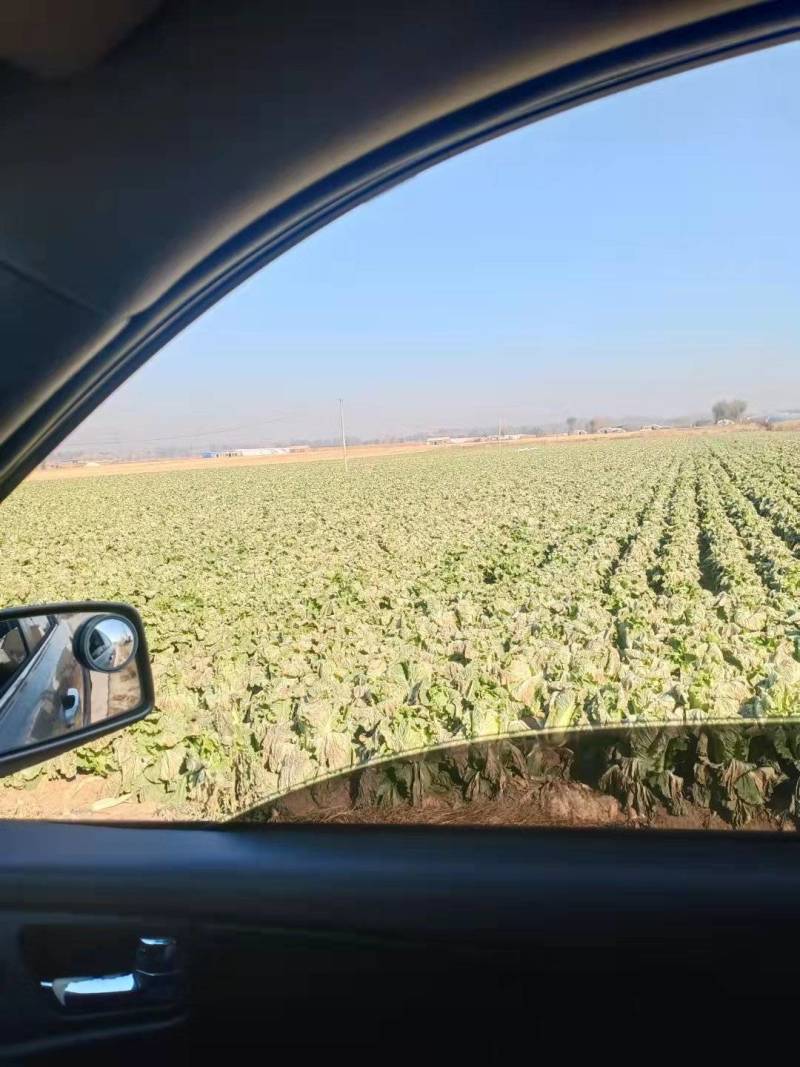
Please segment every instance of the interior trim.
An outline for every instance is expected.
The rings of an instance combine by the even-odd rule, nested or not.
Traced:
[[[749,915],[768,906],[774,916],[793,914],[800,891],[800,842],[796,835],[753,832],[696,832],[398,827],[286,826],[210,828],[152,824],[148,827],[0,821],[0,910],[53,911],[96,914],[98,891],[117,917],[152,913],[191,921],[211,917],[217,922],[408,936],[423,930],[441,938],[468,935],[472,942],[518,942],[524,935],[553,936],[565,922],[574,935],[605,936],[610,923],[619,928],[619,936],[635,940],[642,921],[651,925],[656,912],[664,924],[680,919],[688,934],[712,916]]]

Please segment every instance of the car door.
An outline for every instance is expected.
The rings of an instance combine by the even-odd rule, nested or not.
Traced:
[[[288,608],[263,651],[270,670],[250,662],[257,639],[236,629],[273,576],[251,569],[228,620],[185,579],[200,558],[206,587],[225,592],[244,543],[268,510],[215,541],[205,513],[189,527],[173,509],[170,473],[156,514],[137,483],[123,483],[129,528],[110,532],[101,522],[116,491],[91,462],[100,518],[80,529],[96,582],[119,587],[126,535],[145,524],[179,533],[191,544],[162,563],[139,557],[134,585],[153,630],[161,715],[113,741],[8,786],[21,794],[71,795],[98,777],[109,787],[69,823],[56,806],[48,818],[0,822],[0,939],[4,1055],[13,1062],[168,1059],[232,1049],[241,1057],[351,1052],[401,1060],[504,1060],[517,1055],[629,1055],[658,1045],[671,1055],[695,1055],[691,1026],[698,1025],[715,1052],[748,1027],[770,1050],[782,1034],[760,1030],[766,1018],[792,1018],[800,857],[794,834],[645,832],[642,819],[626,816],[626,829],[540,827],[417,825],[412,804],[406,825],[325,825],[326,818],[288,825],[265,810],[263,822],[224,822],[236,812],[227,799],[292,789],[310,767],[321,768],[314,801],[337,792],[337,755],[350,743],[323,707],[294,693],[324,615],[339,642],[377,660],[376,641],[335,616],[339,606],[363,603],[372,593],[346,566],[312,567],[296,647],[284,658],[283,628],[298,621]],[[17,379],[16,421],[1,444],[3,487],[10,488],[95,406],[193,317],[258,266],[361,199],[478,140],[629,84],[789,36],[796,28],[787,5],[720,13],[723,4],[654,18],[643,10],[618,36],[598,23],[594,5],[549,14],[534,27],[550,44],[522,79],[517,55],[533,29],[510,14],[437,5],[400,12],[377,34],[370,12],[350,12],[358,46],[330,12],[269,10],[270,49],[253,64],[245,4],[230,23],[205,5],[201,40],[172,52],[189,8],[171,9],[118,48],[93,70],[66,74],[63,121],[99,125],[92,152],[73,144],[36,175],[45,188],[55,169],[91,162],[96,180],[109,151],[123,160],[123,179],[92,184],[94,230],[54,207],[46,219],[55,246],[71,231],[70,284],[46,289],[50,317],[38,313],[39,270],[13,270],[15,336],[41,354],[56,320],[64,365],[37,379],[45,359]],[[73,635],[46,619],[34,633],[8,626],[6,655],[8,732],[30,730],[31,691],[36,677],[49,730],[96,719],[105,696],[62,668]],[[247,168],[235,171],[238,210],[213,219],[204,215],[205,193],[230,172],[233,147],[201,127],[198,114],[232,122],[263,104],[250,79],[254,68],[277,73],[285,157],[274,151],[283,191],[256,225]],[[410,657],[375,675],[396,686],[400,744],[415,750],[418,709],[430,710],[422,742],[438,741],[455,718],[448,694],[409,668]],[[672,746],[715,798],[723,781],[749,789],[778,777],[771,751],[714,759],[695,736],[695,748]],[[673,796],[676,775],[658,744],[646,782],[640,752],[606,745],[621,797]],[[360,710],[352,736],[369,741],[377,778],[396,735],[372,714],[383,693],[359,676],[347,698]],[[482,594],[525,574],[525,527],[503,528],[501,551],[472,570]],[[514,771],[493,753],[452,761],[475,796],[499,787]],[[578,582],[580,564],[606,564],[595,546],[626,541],[626,526],[583,543],[584,525],[566,520],[574,550],[563,587]],[[406,760],[402,775],[377,781],[381,798],[417,801],[434,782],[431,771]],[[52,144],[36,134],[36,99],[50,93],[15,71],[31,153]],[[502,666],[518,708],[533,706],[538,678],[515,661]],[[412,600],[427,621],[406,646],[424,650],[433,625],[451,625],[435,594]],[[551,735],[565,733],[576,702],[565,684],[548,705]],[[573,750],[554,742],[536,766],[543,792]],[[470,670],[468,643],[450,641],[438,652],[449,677]],[[406,129],[383,94],[397,78],[416,101]],[[302,516],[319,522],[318,537],[334,553],[340,548],[320,518],[312,477]],[[345,130],[360,122],[346,151],[323,120],[329,95]],[[454,466],[438,510],[456,509],[466,481]],[[81,296],[92,270],[77,261],[81,244],[103,278],[94,300]],[[57,545],[57,581],[73,588],[73,558]],[[26,553],[13,546],[19,587],[37,578]],[[625,453],[605,494],[625,503]],[[196,211],[190,253],[177,227],[182,209]],[[339,492],[369,520],[354,477]],[[149,75],[131,89],[124,74],[130,55]],[[200,76],[198,97],[184,95],[183,63]],[[197,143],[212,149],[205,168],[185,163]],[[618,663],[628,638],[622,627],[607,633]],[[308,106],[302,84],[321,75],[324,88]],[[485,470],[508,448],[498,426]],[[516,630],[493,643],[495,662],[507,655]],[[272,721],[258,723],[250,713],[270,696]],[[207,471],[199,470],[190,492],[208,499]],[[482,68],[479,84],[463,96],[471,61]],[[780,735],[781,760],[794,762],[793,737]],[[311,681],[341,684],[323,662]],[[331,63],[338,28],[347,65]],[[393,607],[388,593],[373,603],[381,620]],[[192,651],[183,685],[172,664]],[[392,480],[386,495],[403,511],[404,495]],[[462,563],[458,548],[444,559],[450,577]],[[585,618],[567,607],[561,615],[587,632]],[[499,685],[486,687],[489,712],[497,711]],[[130,121],[136,134],[123,151],[117,139]],[[236,697],[237,714],[219,715],[219,704]],[[620,564],[611,560],[602,578],[611,586]],[[411,522],[395,538],[400,547],[414,534]],[[541,557],[554,557],[560,542],[552,536]],[[209,648],[227,670],[209,671]],[[96,219],[117,220],[110,239]],[[291,186],[299,158],[305,185]],[[181,195],[159,201],[161,183]],[[200,606],[204,622],[181,623]],[[220,491],[219,512],[236,513]],[[200,806],[185,813],[186,789]],[[315,583],[329,583],[323,607]],[[48,245],[47,271],[60,254]],[[129,801],[140,818],[122,818]],[[699,589],[713,580],[698,570]]]

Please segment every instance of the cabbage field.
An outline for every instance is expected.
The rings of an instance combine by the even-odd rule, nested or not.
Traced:
[[[3,789],[35,789],[48,778],[93,774],[107,779],[112,793],[140,799],[189,817],[227,815],[341,769],[446,742],[567,727],[779,720],[800,715],[800,436],[756,431],[731,434],[686,434],[545,444],[531,448],[452,449],[351,461],[349,474],[332,462],[30,481],[2,505],[0,587],[4,604],[94,598],[130,601],[142,612],[149,637],[158,699],[156,712],[134,728],[8,780]]]

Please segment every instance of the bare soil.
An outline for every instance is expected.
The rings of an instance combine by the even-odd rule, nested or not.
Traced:
[[[112,783],[101,777],[92,775],[79,775],[74,779],[38,780],[29,788],[16,788],[6,787],[0,790],[0,819],[27,819],[69,821],[144,821],[156,819],[163,820],[176,817],[167,811],[162,812],[154,803],[139,803],[135,797],[117,797]]]
[[[287,823],[466,826],[659,829],[666,830],[731,830],[731,825],[714,813],[688,803],[683,815],[672,815],[661,807],[649,822],[623,810],[618,800],[579,782],[552,781],[499,797],[468,802],[429,798],[420,806],[382,807],[352,807],[346,791],[337,785],[326,791],[324,808],[311,801],[308,789],[283,799],[269,821]],[[79,775],[73,780],[38,781],[35,788],[6,788],[0,791],[0,819],[127,822],[171,821],[180,815],[153,803],[139,803],[135,797],[117,797],[111,782],[94,775]],[[764,815],[749,822],[745,829],[753,831],[795,830],[794,825]]]

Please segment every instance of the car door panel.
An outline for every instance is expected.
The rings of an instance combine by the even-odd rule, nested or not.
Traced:
[[[171,828],[7,823],[0,825],[0,846],[8,859],[0,872],[0,927],[10,968],[5,975],[6,1044],[24,1050],[26,1040],[49,1041],[42,1054],[71,1043],[150,1034],[152,1027],[171,1027],[176,1040],[203,1047],[252,1046],[267,1048],[369,1047],[392,1033],[393,1049],[422,1041],[422,1022],[431,1015],[452,1020],[474,1000],[479,1015],[524,1013],[539,1005],[531,1034],[546,1021],[565,1023],[575,1008],[575,973],[591,995],[579,1000],[586,1019],[623,1006],[642,1017],[660,1011],[677,990],[701,989],[706,1004],[767,1001],[772,1007],[792,995],[800,851],[789,835],[419,829],[361,827]],[[62,1012],[40,982],[56,970],[100,972],[127,966],[135,938],[166,933],[181,945],[182,995],[161,1008],[78,1017]],[[427,1048],[489,1042],[474,1018],[467,1027],[445,1027]],[[495,1046],[512,1038],[492,1031]]]

